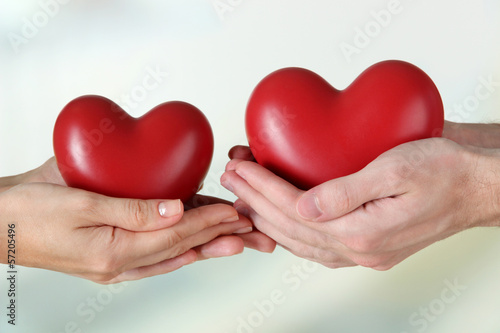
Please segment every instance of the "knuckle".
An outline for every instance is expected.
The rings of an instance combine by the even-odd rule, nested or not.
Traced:
[[[329,187],[327,201],[325,204],[329,206],[334,207],[335,211],[340,212],[347,212],[349,211],[352,200],[353,193],[349,190],[346,183],[337,181],[338,182],[332,182]]]
[[[385,165],[380,163],[379,167],[382,178],[386,184],[393,188],[401,188],[406,186],[410,182],[419,174],[424,157],[408,156],[404,154],[400,155],[394,156],[392,158],[384,160]]]
[[[98,281],[108,281],[119,274],[126,257],[119,254],[123,253],[124,243],[120,242],[113,234],[115,233],[114,228],[109,227],[97,237],[98,243],[105,246],[99,246],[88,254],[90,256],[88,265],[95,274]]]
[[[283,234],[282,235],[289,239],[293,241],[299,241],[299,243],[301,242],[303,237],[301,237],[300,232],[299,232],[294,228],[283,228],[279,231]]]
[[[206,208],[208,208],[223,212],[228,214],[234,211],[234,208],[231,206],[227,204],[219,203],[217,203],[210,206],[206,206]]]
[[[149,205],[148,201],[135,199],[133,200],[129,200],[127,204],[127,208],[133,221],[136,226],[140,227],[145,226],[148,224],[150,217],[150,212]]]
[[[395,266],[392,264],[384,264],[380,265],[377,266],[371,268],[378,271],[387,271],[391,269],[391,268]]]
[[[187,218],[188,216],[190,220],[198,221],[202,221],[207,224],[209,224],[209,220],[208,222],[206,217],[211,216],[209,213],[210,206],[202,206],[204,207],[199,207],[195,209],[189,210],[186,214]]]
[[[121,265],[114,259],[109,258],[100,261],[102,262],[97,263],[95,267],[97,275],[97,279],[99,283],[106,284],[118,275],[120,274],[120,269]]]
[[[399,187],[406,182],[409,176],[414,170],[411,166],[401,163],[403,164],[396,164],[393,168],[389,168],[386,172],[384,176],[385,180],[384,179],[385,183],[390,185],[390,186],[398,188]]]
[[[378,267],[382,264],[380,259],[376,257],[370,256],[361,256],[359,257],[358,257],[353,260],[357,265],[369,268],[373,268]]]
[[[96,273],[89,277],[89,279],[95,283],[103,285],[106,285],[111,284],[116,275],[106,274],[102,274]]]
[[[178,232],[174,229],[170,229],[166,236],[165,243],[165,247],[169,249],[170,249],[174,248],[177,244],[181,243],[184,238],[183,235]]]
[[[341,264],[342,263],[334,262],[321,262],[319,263],[326,267],[332,269],[336,269],[346,267]]]
[[[370,254],[375,252],[380,249],[382,245],[382,241],[377,237],[368,237],[364,235],[362,236],[355,236],[347,238],[343,241],[344,245],[352,251],[359,254]]]
[[[189,212],[194,215],[190,216],[194,219],[203,221],[203,224],[207,227],[216,225],[220,223],[222,217],[228,215],[232,212],[234,212],[234,208],[225,204],[220,203],[211,205],[200,207]]]
[[[352,266],[355,264],[338,250],[334,249],[324,249],[316,248],[314,252],[313,251],[313,256],[314,260],[329,268],[335,269],[345,267]]]
[[[107,254],[107,255],[100,256],[95,260],[92,266],[94,271],[100,275],[103,276],[114,275],[112,274],[116,275],[118,270],[120,266],[117,259],[114,255]]]
[[[75,210],[90,217],[92,220],[98,213],[98,208],[99,202],[93,194],[86,192],[82,192],[75,198],[75,202],[74,204]]]
[[[362,256],[364,255],[354,258],[353,260],[356,264],[365,267],[380,271],[384,271],[388,270],[394,266],[394,265],[387,256],[380,255],[368,256]]]

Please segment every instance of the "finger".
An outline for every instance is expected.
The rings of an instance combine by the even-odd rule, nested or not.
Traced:
[[[183,203],[179,200],[153,200],[125,199],[109,197],[87,192],[91,198],[85,205],[82,210],[89,213],[88,220],[93,221],[98,225],[104,224],[132,231],[150,231],[157,230],[169,227],[181,220],[183,213]]]
[[[278,222],[279,216],[274,219],[264,216],[247,204],[240,200],[236,209],[244,215],[248,216],[258,230],[279,244],[293,248],[297,253],[301,253],[303,248],[316,248],[332,252],[341,253],[346,251],[345,246],[329,236],[327,233],[308,228],[300,223],[287,218],[282,222]],[[282,213],[280,216],[283,217]]]
[[[232,202],[222,199],[214,197],[202,195],[194,195],[189,201],[184,204],[185,210],[189,210],[195,208],[203,206],[216,204],[219,203],[228,205],[232,206]]]
[[[193,249],[196,251],[198,260],[203,260],[211,258],[227,257],[238,254],[243,252],[244,248],[244,244],[242,239],[237,236],[221,236],[205,244],[199,246]]]
[[[243,240],[245,248],[250,248],[258,251],[266,253],[270,253],[274,252],[276,246],[276,242],[272,239],[266,235],[259,231],[253,231],[249,233],[245,234],[238,235]]]
[[[271,224],[270,224],[252,209],[249,207],[245,207],[247,213],[249,217],[254,223],[258,229],[273,239],[282,247],[293,254],[299,257],[313,261],[319,262],[323,264],[328,263],[327,267],[335,268],[352,266],[356,265],[349,258],[344,255],[342,255],[340,250],[324,249],[314,244],[312,245],[289,237],[283,234]]]
[[[348,258],[335,254],[335,253],[317,249],[318,248],[308,247],[304,248],[301,252],[298,252],[294,249],[280,244],[281,247],[298,257],[311,261],[319,263],[329,268],[335,269],[340,268],[357,266],[357,264]]]
[[[234,172],[242,178],[254,189],[268,200],[287,216],[294,219],[298,217],[295,211],[295,206],[293,205],[298,199],[303,192],[265,168],[256,163],[243,161],[239,163],[235,166]],[[243,198],[242,198],[244,201],[249,202]],[[241,198],[238,194],[237,196]]]
[[[304,237],[312,237],[311,232],[317,233],[313,230],[310,230],[304,225],[296,221],[291,219],[263,195],[253,188],[244,180],[233,171],[230,171],[223,174],[221,181],[222,185],[231,191],[244,202],[248,203],[249,208],[254,210],[282,233],[287,235],[292,238],[296,238],[300,235]],[[240,213],[242,208],[238,206]],[[243,162],[247,164],[252,162]]]
[[[275,251],[276,245],[276,241],[258,230],[255,230],[249,233],[245,234],[238,235],[243,241],[246,248],[250,248],[258,251],[266,253],[271,253]],[[233,205],[241,215],[248,217],[249,212],[246,207],[250,207],[242,200],[238,198]]]
[[[245,162],[249,162],[241,159],[233,159],[226,164],[225,171],[233,171],[235,170],[237,165],[240,163]]]
[[[163,257],[161,260],[183,253],[189,249],[208,242],[223,233],[232,233],[239,230],[251,227],[251,223],[246,219],[239,220],[238,212],[231,206],[220,204],[200,207],[189,211],[185,213],[183,219],[175,225],[169,228],[149,232],[129,233],[126,242],[128,248],[123,250],[134,255],[132,259],[140,260],[146,256],[160,254],[153,260],[160,261],[159,257]],[[170,253],[177,251],[174,255]],[[119,233],[118,229],[115,233]]]
[[[201,231],[178,242],[172,246],[168,246],[168,244],[164,244],[164,248],[157,252],[153,252],[150,254],[145,254],[142,256],[137,256],[137,252],[129,250],[129,253],[134,256],[128,260],[127,263],[122,270],[125,270],[140,266],[145,266],[160,262],[166,259],[174,257],[189,250],[206,244],[221,236],[249,232],[253,229],[250,222],[247,218],[242,218],[238,221],[229,223],[221,223]],[[228,252],[232,251],[234,249],[228,249]],[[241,244],[241,249],[244,247]]]
[[[435,242],[440,239],[431,239],[396,251],[392,251],[383,253],[371,254],[361,254],[353,253],[349,255],[349,258],[358,265],[365,267],[371,268],[376,270],[383,271],[390,269],[396,265],[400,263],[412,255],[427,247]]]
[[[197,256],[196,251],[190,250],[174,258],[164,260],[160,262],[147,266],[137,267],[126,271],[118,275],[108,283],[116,283],[125,281],[129,281],[138,280],[144,278],[168,273],[176,270],[186,265],[189,265],[197,260]]]
[[[375,163],[369,165],[364,169],[354,174],[328,181],[315,187],[304,193],[301,196],[296,202],[296,213],[303,219],[311,221],[326,221],[338,218],[355,210],[359,207],[366,203],[378,199],[398,195],[399,193],[391,192],[393,189],[388,185],[387,178],[383,176],[386,174],[387,168],[383,163]]]
[[[250,161],[254,161],[254,158],[252,153],[249,147],[245,146],[238,145],[231,148],[228,154],[230,159],[238,159]]]

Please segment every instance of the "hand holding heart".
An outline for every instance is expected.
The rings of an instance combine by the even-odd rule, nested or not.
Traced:
[[[346,90],[339,92],[314,73],[300,69],[289,69],[276,72],[262,81],[251,96],[247,112],[247,131],[250,147],[235,147],[230,153],[231,159],[220,182],[240,198],[234,205],[241,215],[220,199],[195,196],[207,172],[212,157],[213,139],[208,121],[198,109],[184,102],[165,103],[138,119],[132,118],[111,101],[97,96],[82,96],[67,105],[58,118],[54,131],[54,149],[58,160],[51,159],[41,167],[23,175],[0,179],[0,221],[15,221],[20,234],[18,264],[55,270],[105,283],[136,279],[172,271],[196,260],[240,253],[244,246],[271,253],[277,242],[297,255],[333,267],[361,265],[378,269],[388,269],[422,248],[467,228],[494,224],[497,219],[494,175],[497,170],[496,151],[462,146],[447,139],[424,139],[441,135],[443,128],[443,111],[439,93],[429,78],[419,68],[397,61],[388,61],[374,66],[366,71]],[[445,123],[444,136],[459,143],[492,148],[500,148],[500,136],[495,126]],[[0,235],[7,235],[6,224],[1,223]],[[245,216],[249,217],[259,230],[250,232],[252,224]],[[180,198],[190,210],[183,212],[183,204]]]
[[[384,153],[359,172],[323,183],[306,192],[301,190],[254,162],[248,147],[234,147],[229,156],[235,159],[229,162],[221,179],[222,184],[240,198],[235,204],[237,210],[251,219],[257,229],[274,239],[279,244],[298,256],[315,261],[332,268],[359,265],[381,270],[388,269],[428,245],[471,227],[498,224],[495,193],[500,193],[494,174],[499,172],[498,159],[491,151],[480,148],[466,148],[446,139],[435,138],[406,143]]]
[[[213,135],[209,122],[200,110],[185,102],[174,101],[161,104],[139,118],[133,118],[112,101],[100,96],[87,95],[77,98],[68,103],[59,114],[54,129],[54,150],[58,165],[66,182],[70,186],[115,197],[126,197],[146,199],[162,198],[188,200],[198,191],[209,168],[213,152]]]
[[[496,218],[495,203],[490,194],[496,180],[487,173],[497,169],[492,153],[478,148],[466,148],[445,139],[424,139],[441,135],[443,128],[443,107],[437,88],[424,72],[409,64],[397,61],[387,61],[372,66],[364,72],[345,91],[338,91],[316,74],[303,69],[291,68],[274,72],[261,81],[254,91],[247,106],[246,127],[250,148],[234,147],[230,153],[231,161],[221,179],[222,184],[240,198],[235,204],[238,210],[252,220],[257,228],[297,255],[333,267],[361,265],[378,269],[388,269],[424,247],[469,227],[493,224]],[[463,126],[446,122],[444,135],[460,143],[492,148],[500,146],[500,138],[496,126],[474,124]]]
[[[184,212],[180,200],[153,200],[119,199],[68,187],[64,183],[53,157],[41,167],[22,175],[0,179],[0,230],[1,244],[7,244],[7,224],[16,223],[16,264],[53,270],[81,277],[100,283],[113,283],[128,280],[134,280],[154,275],[167,273],[198,260],[232,255],[242,252],[244,244],[268,252],[274,250],[274,242],[255,232],[238,237],[232,233],[249,231],[251,224],[246,218],[238,215],[234,208],[226,204],[214,204],[196,208]],[[0,262],[6,263],[6,251],[1,251]],[[206,205],[212,202],[205,197],[203,201]]]

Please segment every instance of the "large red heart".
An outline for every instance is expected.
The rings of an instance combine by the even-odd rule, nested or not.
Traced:
[[[357,172],[382,153],[405,142],[441,135],[444,121],[443,106],[439,92],[430,78],[416,66],[402,61],[390,60],[375,64],[363,72],[349,87],[342,91],[337,90],[317,74],[303,68],[285,68],[272,73],[263,79],[254,90],[248,103],[246,115],[246,129],[250,147],[257,162],[301,188],[308,189],[329,180]]]
[[[101,96],[82,96],[70,102],[60,113],[54,126],[54,151],[59,168],[67,185],[115,197],[120,197],[170,199],[179,198],[185,201],[194,195],[200,187],[211,163],[213,151],[213,136],[210,124],[202,112],[190,104],[178,101],[161,104],[139,118],[133,118],[111,101]]]

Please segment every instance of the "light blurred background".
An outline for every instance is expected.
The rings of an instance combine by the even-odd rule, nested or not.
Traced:
[[[203,193],[233,200],[233,196],[219,185],[229,147],[246,142],[243,119],[247,100],[253,88],[268,73],[286,66],[305,67],[317,72],[338,88],[344,88],[363,70],[379,60],[402,59],[420,66],[433,78],[442,95],[448,119],[465,122],[500,122],[500,85],[496,85],[489,96],[474,103],[475,89],[484,80],[500,81],[500,2],[496,0],[360,0],[356,1],[340,0],[180,0],[176,1],[88,0],[1,0],[0,8],[0,177],[15,174],[37,167],[53,154],[51,136],[56,117],[65,104],[77,96],[91,93],[106,96],[126,107],[125,95],[130,95],[150,71],[163,72],[159,86],[127,109],[137,117],[163,101],[184,100],[199,107],[212,123],[216,144],[213,163]],[[407,332],[500,332],[500,231],[496,229],[479,229],[462,233],[429,247],[387,272],[378,272],[363,268],[331,270],[305,262],[278,248],[273,255],[264,255],[247,249],[242,255],[197,263],[173,273],[110,288],[58,273],[19,267],[18,326],[12,327],[6,323],[6,267],[2,266],[0,280],[0,332],[180,332],[308,333],[313,332]],[[98,301],[95,310],[87,304],[93,297]],[[270,306],[273,295],[280,295],[279,302]],[[449,284],[461,286],[452,290]]]

